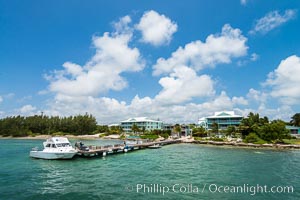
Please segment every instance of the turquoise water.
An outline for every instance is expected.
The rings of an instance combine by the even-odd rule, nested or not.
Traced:
[[[165,146],[160,149],[148,149],[122,154],[110,155],[104,158],[99,157],[90,159],[84,158],[77,158],[65,161],[52,161],[32,159],[28,156],[31,148],[35,146],[41,146],[42,140],[6,140],[0,140],[0,200],[13,199],[70,199],[74,200],[89,199],[286,199],[300,199],[300,151],[285,150],[287,151],[252,149],[240,149],[224,147],[218,147],[188,144],[177,144]],[[293,186],[293,193],[259,193],[250,195],[254,193],[236,193],[230,192],[226,193],[220,188],[222,193],[215,191],[215,186],[244,186],[257,186],[257,185],[270,187],[275,186]],[[121,143],[123,141],[103,140],[83,142],[87,144],[104,144]],[[163,188],[170,191],[162,194]],[[158,191],[154,191],[153,187],[157,185]]]

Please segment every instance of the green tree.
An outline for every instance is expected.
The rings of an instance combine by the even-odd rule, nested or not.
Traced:
[[[231,136],[235,135],[236,129],[236,127],[234,126],[228,126],[226,130],[226,134],[227,136]]]
[[[216,133],[215,134],[219,133],[219,125],[218,124],[214,122],[213,124],[212,122],[212,133]]]
[[[165,139],[168,139],[171,134],[171,130],[160,130],[160,134],[159,135]]]
[[[145,134],[146,129],[144,125],[142,128],[142,133]]]
[[[193,132],[193,136],[198,137],[206,137],[207,136],[207,132],[204,127],[196,127],[198,128],[193,128],[192,131]]]
[[[97,127],[97,131],[100,133],[108,133],[109,131],[109,127],[106,125],[98,125]]]
[[[196,128],[196,124],[190,124],[188,125],[190,129],[192,129]]]
[[[246,136],[245,141],[245,142],[250,143],[255,143],[259,141],[261,139],[254,133],[250,133],[250,134]]]
[[[123,130],[121,126],[111,126],[109,129],[109,133],[114,134],[120,134],[124,131]]]
[[[274,120],[270,122],[268,118],[266,117],[260,118],[258,114],[249,113],[248,117],[243,119],[239,128],[241,131],[243,138],[248,138],[247,140],[252,139],[254,140],[257,137],[261,140],[269,142],[273,142],[277,140],[287,139],[290,138],[289,132],[285,127],[285,122],[281,120]],[[252,134],[253,135],[249,136],[251,132]],[[253,134],[255,134],[255,138]]]
[[[251,112],[250,112],[247,117],[247,118],[242,119],[241,124],[240,122],[239,130],[240,130],[243,137],[247,136],[249,133],[254,132],[255,127],[256,127],[263,124],[261,123],[268,123],[267,117],[260,120],[259,115],[260,114],[255,114]]]
[[[7,136],[11,135],[12,136],[26,136],[30,134],[51,134],[59,132],[75,134],[92,134],[97,128],[97,123],[95,118],[91,115],[82,115],[65,117],[61,118],[57,116],[50,117],[45,115],[37,115],[25,117],[19,116],[7,117],[0,120],[0,135]]]
[[[135,135],[137,132],[141,132],[140,131],[139,127],[135,124],[133,124],[131,128],[131,129]]]
[[[177,132],[178,137],[181,137],[181,126],[178,124],[176,124],[173,129],[176,134]]]
[[[119,126],[120,135],[121,133],[122,135],[124,131],[122,127],[122,126]]]
[[[284,122],[280,120],[275,120],[270,123],[266,124],[263,125],[258,127],[257,131],[256,131],[258,136],[262,139],[269,142],[276,140],[281,140],[287,138],[289,138],[289,132],[285,127],[285,122]]]
[[[156,135],[160,135],[162,132],[162,130],[156,129],[153,130],[152,129],[150,133]]]
[[[89,134],[93,134],[93,133],[97,128],[97,123],[95,118],[91,115],[85,114],[86,115],[81,115],[75,116],[73,120],[70,120],[70,124],[74,125],[70,127],[71,134],[72,133],[78,134],[80,135]],[[76,130],[73,129],[76,127]]]

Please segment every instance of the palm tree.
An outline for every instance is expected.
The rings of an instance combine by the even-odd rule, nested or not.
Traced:
[[[134,133],[134,134],[138,132],[140,132],[140,131],[139,127],[135,124],[133,124],[131,129]]]
[[[120,125],[119,127],[119,134],[121,135],[123,133],[123,129]]]
[[[177,123],[174,127],[174,132],[178,134],[178,137],[180,137],[181,130],[181,126],[178,124]]]
[[[216,122],[212,123],[212,132],[216,134],[218,134],[219,130],[219,126],[218,123],[214,123]]]
[[[293,119],[289,122],[293,125],[296,126],[300,126],[300,113],[297,113],[292,116],[294,117],[290,117]]]
[[[235,134],[236,130],[236,127],[231,125],[232,126],[228,126],[226,130],[226,134],[227,136],[231,136]]]

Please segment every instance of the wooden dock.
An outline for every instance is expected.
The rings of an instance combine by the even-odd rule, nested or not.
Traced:
[[[120,144],[113,145],[99,146],[92,146],[94,145],[88,146],[89,150],[87,151],[77,149],[78,152],[77,155],[83,157],[105,156],[112,154],[120,153],[124,153],[137,150],[149,148],[150,146],[157,145],[163,146],[171,144],[180,143],[182,142],[179,140],[165,140],[163,141],[155,142],[151,142],[132,144],[126,144],[128,145]]]

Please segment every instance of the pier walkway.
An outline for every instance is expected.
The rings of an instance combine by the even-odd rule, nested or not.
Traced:
[[[171,144],[180,143],[181,143],[181,140],[166,140],[162,141],[156,142],[151,142],[132,144],[127,144],[125,145],[121,144],[111,145],[101,146],[97,146],[91,145],[93,146],[88,146],[89,150],[88,151],[76,149],[78,151],[77,155],[83,157],[84,157],[105,156],[110,154],[121,153],[125,153],[131,151],[143,149],[148,148],[150,148],[156,145],[162,146]]]

